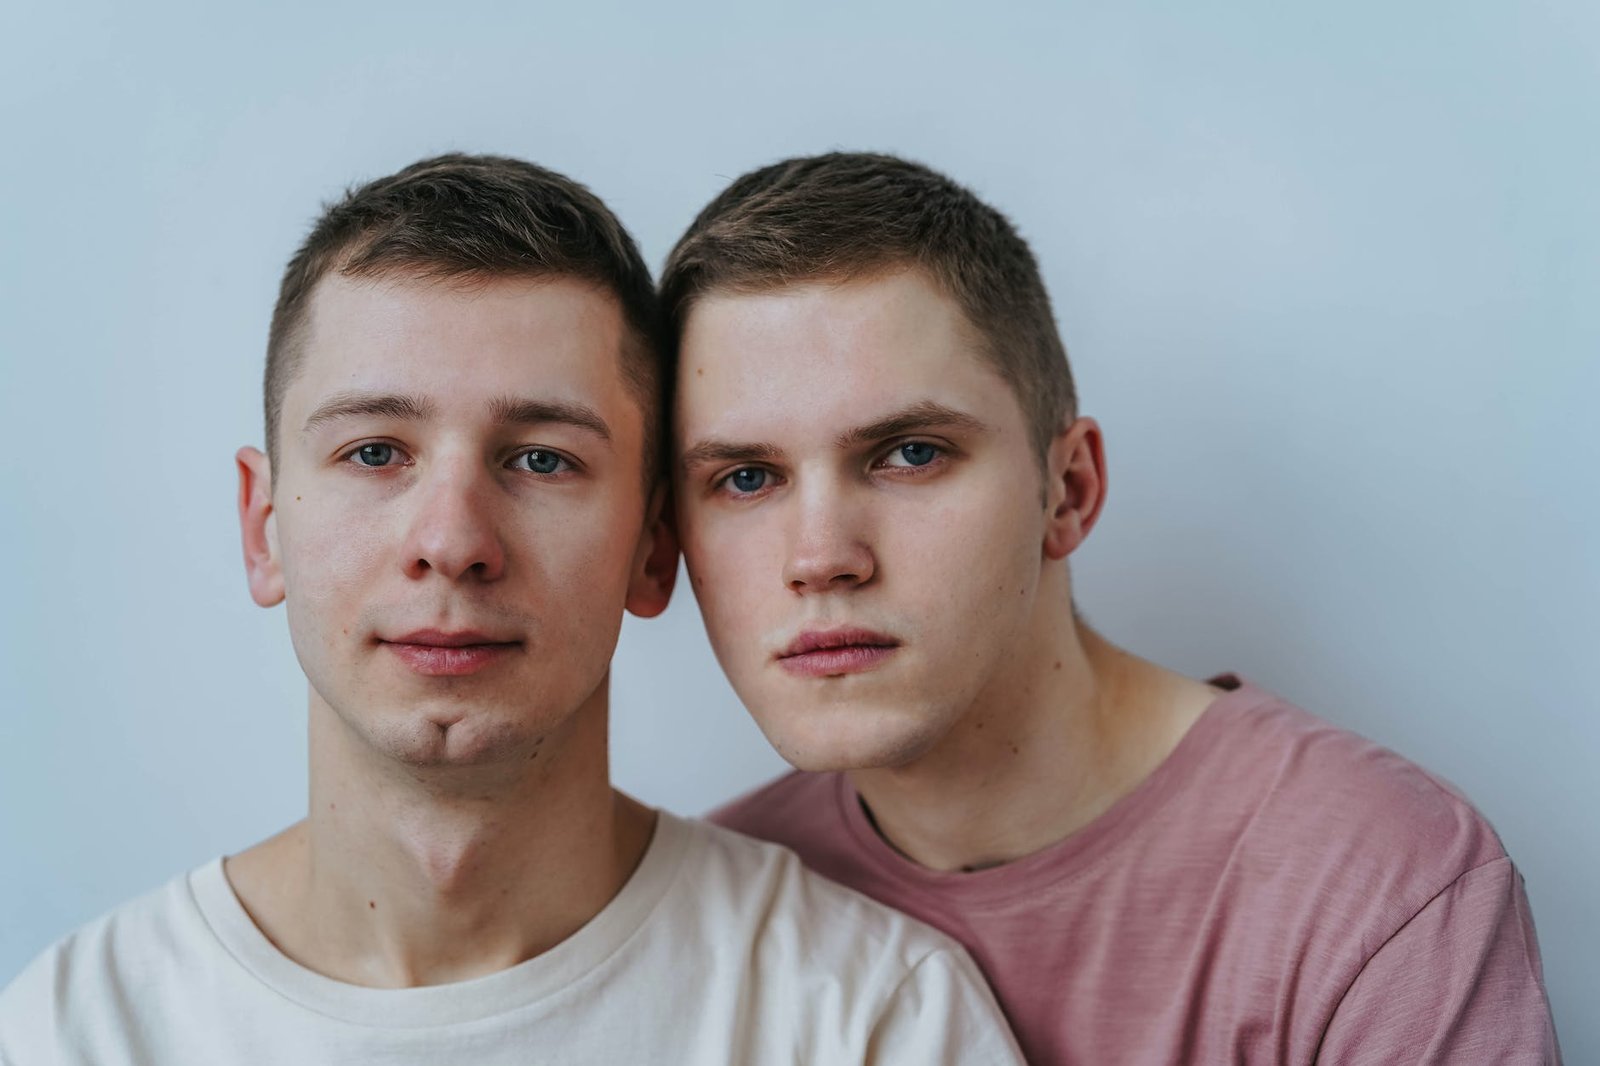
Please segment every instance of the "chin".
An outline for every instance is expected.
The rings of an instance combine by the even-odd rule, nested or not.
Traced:
[[[810,708],[757,721],[774,747],[794,768],[809,772],[843,771],[898,768],[916,761],[936,745],[947,730],[939,727],[933,719],[905,708],[888,709],[846,705],[822,709]]]
[[[528,728],[526,723],[511,722],[489,710],[462,709],[458,707],[446,714],[419,710],[406,715],[405,720],[385,722],[368,733],[373,746],[396,761],[417,769],[463,768],[494,765],[527,758],[536,748],[540,734]]]

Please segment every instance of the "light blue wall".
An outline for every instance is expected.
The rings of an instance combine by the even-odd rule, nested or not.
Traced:
[[[1076,565],[1083,606],[1112,638],[1194,673],[1236,668],[1428,765],[1463,787],[1496,823],[1527,878],[1568,1061],[1600,1061],[1600,943],[1592,910],[1600,883],[1600,510],[1595,403],[1600,394],[1600,73],[1600,18],[1590,3],[974,5],[690,5],[467,8],[392,0],[225,11],[220,4],[49,4],[34,0],[0,29],[0,787],[0,982],[71,925],[218,852],[240,848],[298,816],[304,790],[303,689],[279,613],[257,611],[245,595],[232,510],[234,446],[258,439],[259,362],[278,273],[323,199],[426,154],[454,148],[525,155],[585,180],[617,209],[657,265],[682,225],[730,177],[775,157],[842,146],[894,149],[947,169],[1015,217],[1042,259],[1089,411],[1106,426],[1113,472],[1108,514]],[[641,797],[695,812],[779,767],[720,680],[686,596],[660,622],[628,625],[616,675],[616,776]]]

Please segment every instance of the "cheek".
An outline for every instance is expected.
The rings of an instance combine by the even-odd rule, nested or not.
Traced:
[[[924,619],[961,619],[961,630],[977,631],[984,622],[1007,617],[1016,607],[1027,602],[1038,578],[1043,521],[1032,509],[1017,505],[1017,493],[998,491],[984,494],[968,493],[952,497],[935,508],[921,510],[894,526],[902,531],[891,558],[901,586],[912,585]]]
[[[753,634],[759,631],[762,606],[782,592],[782,563],[783,529],[775,507],[770,514],[704,514],[688,516],[683,529],[683,549],[696,600],[714,643],[720,643],[724,634],[736,632]]]
[[[545,587],[562,603],[591,606],[569,612],[569,617],[581,619],[610,617],[608,610],[596,609],[600,605],[620,604],[625,597],[642,517],[635,503],[597,498],[572,507],[535,509],[524,520],[511,526],[506,533],[513,568]]]
[[[299,500],[286,512],[280,509],[279,532],[288,601],[292,611],[297,603],[308,611],[312,605],[336,604],[349,588],[362,584],[384,561],[389,541],[383,529],[383,517],[371,509],[334,510],[324,503],[313,510],[310,501]]]

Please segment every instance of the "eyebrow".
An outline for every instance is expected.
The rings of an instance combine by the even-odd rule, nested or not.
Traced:
[[[337,420],[355,417],[374,417],[407,422],[425,421],[433,416],[437,408],[430,400],[412,395],[357,392],[342,392],[334,395],[318,406],[306,420],[302,431],[308,432]],[[501,396],[491,403],[491,413],[495,423],[502,425],[566,424],[587,430],[608,441],[613,439],[609,427],[595,409],[580,403]]]
[[[709,463],[776,461],[781,455],[781,451],[771,444],[759,443],[744,444],[709,438],[697,443],[683,452],[679,460],[681,467],[687,470]]]
[[[934,401],[920,401],[867,424],[844,431],[835,438],[836,447],[846,449],[921,430],[951,428],[976,433],[988,428],[977,418]],[[686,449],[679,459],[681,467],[687,470],[703,464],[715,462],[745,462],[774,461],[782,456],[782,451],[775,445],[763,442],[744,443],[707,438]]]
[[[303,432],[309,432],[316,428],[338,420],[354,417],[379,417],[403,421],[421,421],[431,417],[435,406],[425,399],[408,395],[355,392],[341,392],[327,399],[310,414],[303,427]]]
[[[613,438],[608,425],[596,410],[585,404],[566,401],[529,399],[506,396],[496,399],[492,405],[493,418],[501,425],[529,425],[559,423],[586,430],[607,441]]]
[[[873,422],[846,431],[836,436],[836,446],[845,449],[927,429],[945,428],[977,433],[985,431],[986,425],[977,418],[937,402],[925,400],[910,405]]]

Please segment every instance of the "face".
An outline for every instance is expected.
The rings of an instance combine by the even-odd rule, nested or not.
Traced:
[[[679,532],[696,594],[719,662],[772,743],[793,765],[812,770],[901,766],[926,753],[978,706],[1014,680],[1035,640],[1037,595],[1050,548],[1056,499],[1034,453],[1023,413],[1008,383],[980,355],[979,339],[957,305],[918,270],[862,280],[798,285],[760,294],[710,293],[691,309],[682,342],[674,445]]]
[[[311,305],[304,357],[284,397],[275,470],[252,448],[241,452],[241,511],[253,593],[263,605],[286,599],[292,639],[313,694],[371,748],[408,763],[460,765],[518,758],[587,703],[602,699],[624,606],[652,615],[666,603],[673,552],[642,486],[643,417],[624,381],[619,358],[626,333],[621,311],[610,295],[569,279],[501,279],[469,283],[330,278],[322,280]]]

